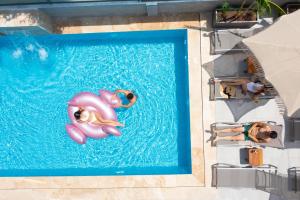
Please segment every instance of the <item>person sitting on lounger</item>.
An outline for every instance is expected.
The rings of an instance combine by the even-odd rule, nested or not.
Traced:
[[[265,89],[265,85],[259,82],[253,82],[246,79],[236,79],[238,80],[226,81],[222,81],[221,83],[225,84],[224,90],[224,94],[227,94],[230,99],[230,97],[228,94],[227,87],[228,85],[230,89],[230,86],[241,86],[243,95],[244,94],[245,96],[247,93],[248,92],[254,95],[253,98],[255,101],[259,95],[263,93]]]
[[[273,139],[277,138],[277,134],[278,135],[276,131],[272,131],[269,125],[265,123],[259,122],[254,122],[256,123],[252,123],[244,125],[239,127],[222,129],[213,131],[217,134],[217,136],[214,140],[221,140],[243,141],[251,140],[257,143],[267,143],[272,139]],[[218,136],[218,132],[219,133],[238,133],[237,135],[231,136],[226,136],[222,137]]]

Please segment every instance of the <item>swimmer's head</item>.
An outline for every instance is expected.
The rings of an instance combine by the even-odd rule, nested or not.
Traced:
[[[269,138],[276,139],[278,137],[278,133],[275,131],[271,131],[269,136],[271,137]]]
[[[129,101],[133,99],[134,98],[134,94],[131,92],[127,94],[126,97]]]

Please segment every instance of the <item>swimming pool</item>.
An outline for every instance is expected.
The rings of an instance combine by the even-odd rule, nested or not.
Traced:
[[[0,107],[2,112],[0,116],[1,131],[0,138],[0,176],[52,176],[69,175],[73,176],[96,175],[186,174],[191,174],[191,160],[188,79],[187,50],[187,30],[169,30],[167,31],[152,31],[63,35],[31,36],[14,36],[0,37]],[[123,136],[117,137],[111,136],[107,138],[97,140],[91,139],[84,145],[80,145],[71,140],[65,130],[65,124],[69,123],[67,112],[67,102],[76,94],[83,91],[93,92],[97,95],[99,89],[105,89],[113,91],[120,88],[134,90],[138,95],[138,102],[131,108],[126,110],[118,109],[117,113],[119,121],[125,124],[125,128],[120,128]]]

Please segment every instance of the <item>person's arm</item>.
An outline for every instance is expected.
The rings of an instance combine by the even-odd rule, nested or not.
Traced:
[[[264,128],[268,125],[266,123],[262,122],[256,122],[257,126],[262,127],[260,128]]]
[[[251,127],[248,132],[252,133],[250,132],[252,132],[254,128],[259,127],[263,128],[267,127],[267,124],[262,122],[255,122]]]
[[[257,127],[258,123],[254,123],[248,131],[248,134],[249,138],[250,138],[254,141],[258,143],[259,143],[259,142],[253,133],[254,129]]]
[[[250,133],[248,134],[249,138],[251,138],[254,142],[259,143],[260,143],[260,141],[252,135]]]
[[[120,107],[122,106],[122,102],[120,102],[118,97],[116,93],[114,93],[111,98],[111,101],[117,100],[117,103],[113,104],[115,105],[113,106]]]
[[[253,124],[249,130],[248,132],[251,133],[252,132],[254,128],[256,128],[258,124],[257,123],[256,121],[254,124],[253,122]]]
[[[270,142],[271,139],[269,138],[267,138],[261,141],[262,142],[266,143]]]
[[[130,103],[126,105],[121,104],[123,105],[120,105],[120,107],[127,108],[131,107],[133,104],[134,103]]]
[[[119,89],[114,92],[116,93],[124,93],[125,95],[129,92],[126,90]]]
[[[94,113],[97,120],[102,123],[110,123],[115,122],[117,121],[103,119],[101,115],[98,113]]]

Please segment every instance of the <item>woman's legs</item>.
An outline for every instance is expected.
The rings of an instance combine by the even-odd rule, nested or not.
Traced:
[[[102,125],[117,126],[123,126],[125,125],[116,121],[110,120],[102,120],[104,121],[100,122]]]
[[[107,120],[102,118],[100,114],[99,116],[98,112],[97,114],[95,114],[99,125],[103,125],[116,126],[124,126],[124,124],[118,122],[113,120]]]

